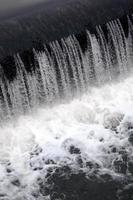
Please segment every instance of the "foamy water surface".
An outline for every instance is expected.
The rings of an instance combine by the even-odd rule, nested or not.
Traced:
[[[34,199],[44,199],[44,197],[34,197],[32,193],[38,190],[37,178],[45,174],[49,166],[69,164],[74,171],[81,167],[77,164],[77,154],[73,153],[70,153],[70,146],[73,146],[80,150],[83,161],[86,163],[86,160],[96,163],[100,166],[101,172],[105,172],[105,171],[114,176],[123,176],[117,174],[114,169],[113,164],[114,160],[119,157],[119,151],[124,148],[131,159],[133,156],[133,147],[128,140],[129,136],[129,131],[127,125],[128,123],[133,124],[133,76],[118,83],[114,83],[97,88],[90,88],[81,98],[77,98],[70,102],[62,103],[52,107],[38,109],[38,111],[26,116],[21,116],[13,122],[7,123],[0,128],[0,198],[14,200],[19,199]],[[91,173],[91,171],[87,171],[86,165],[84,164],[81,170]],[[51,160],[48,166],[45,162]],[[1,196],[6,194],[6,198]],[[116,150],[112,151],[115,146]]]

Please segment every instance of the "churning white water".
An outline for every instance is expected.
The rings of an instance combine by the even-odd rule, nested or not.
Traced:
[[[34,193],[39,193],[38,178],[43,176],[47,173],[47,169],[52,166],[62,166],[67,164],[74,170],[81,169],[87,173],[92,173],[93,169],[86,168],[86,160],[99,165],[102,173],[106,172],[115,176],[123,176],[115,171],[113,163],[117,159],[121,159],[119,152],[124,148],[130,159],[133,157],[133,147],[129,140],[129,135],[128,124],[133,125],[133,86],[132,65],[132,50],[133,46],[132,29],[132,25],[129,19],[129,35],[127,39],[119,21],[109,23],[107,26],[108,32],[108,43],[101,28],[97,28],[98,37],[94,36],[87,32],[88,42],[88,50],[83,54],[76,38],[72,37],[62,40],[61,44],[55,42],[51,44],[51,55],[45,47],[45,52],[38,53],[34,51],[39,67],[31,73],[26,72],[22,61],[19,55],[15,56],[17,71],[17,75],[14,81],[10,82],[4,77],[0,80],[1,94],[1,100],[0,110],[1,114],[0,141],[0,199],[9,200],[36,200],[34,199],[43,200],[44,198],[40,193],[37,197]],[[82,168],[78,162],[78,158],[76,153],[70,153],[70,148],[72,145],[80,150],[83,162]],[[126,173],[130,175],[128,169]]]
[[[97,163],[101,166],[103,173],[104,171],[114,175],[113,161],[120,156],[119,151],[124,147],[128,153],[129,157],[133,158],[133,148],[129,143],[128,138],[129,134],[127,130],[127,123],[133,123],[133,78],[131,77],[116,84],[111,84],[98,88],[90,89],[82,98],[73,100],[71,103],[58,105],[52,108],[42,108],[32,115],[21,117],[16,121],[1,128],[0,131],[0,180],[0,195],[5,194],[10,199],[37,199],[31,195],[32,193],[38,190],[37,177],[44,176],[48,168],[52,166],[62,166],[67,163],[74,170],[81,168],[79,167],[76,154],[70,154],[69,151],[70,145],[73,145],[81,150],[81,154],[84,161],[88,160],[92,162]],[[43,164],[48,160],[54,161],[55,164],[48,164],[50,165]],[[12,184],[18,179],[21,185]],[[118,134],[113,129],[111,130],[112,127],[117,127]],[[111,152],[112,147],[117,149],[115,153]],[[88,170],[85,165],[81,169],[85,171]],[[33,156],[29,153],[33,151]],[[38,151],[37,155],[34,151]],[[91,173],[90,169],[87,173]],[[40,194],[40,199],[43,199]]]

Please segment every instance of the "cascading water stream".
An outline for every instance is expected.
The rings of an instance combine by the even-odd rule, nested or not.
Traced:
[[[121,23],[119,20],[109,22],[106,26],[106,31],[101,27],[97,27],[95,35],[86,30],[87,46],[84,53],[76,36],[72,36],[50,43],[48,47],[44,45],[44,50],[39,52],[33,48],[35,62],[33,67],[28,71],[20,54],[14,55],[16,74],[12,80],[9,80],[4,70],[3,66],[0,66],[0,200],[53,200],[57,199],[66,200],[77,199],[77,192],[79,195],[78,199],[83,200],[82,193],[78,193],[78,188],[72,191],[68,183],[63,181],[71,180],[73,176],[81,174],[84,179],[88,177],[87,181],[92,181],[90,185],[87,185],[90,194],[94,195],[96,191],[94,187],[98,188],[97,183],[103,184],[103,189],[100,185],[100,193],[104,200],[105,186],[108,193],[108,200],[125,200],[122,193],[126,184],[131,186],[133,183],[133,137],[133,79],[132,75],[133,59],[133,26],[131,21],[128,17],[128,35],[126,36]],[[70,184],[72,188],[76,185],[77,178],[73,185]],[[106,182],[109,178],[109,187]],[[85,182],[84,187],[89,182]],[[69,196],[72,192],[74,196]],[[62,182],[58,181],[59,177]],[[60,195],[56,197],[57,193]]]
[[[12,118],[12,116],[21,115],[41,105],[53,104],[63,99],[71,99],[85,92],[90,85],[97,85],[99,86],[107,82],[118,79],[128,74],[132,69],[132,49],[131,45],[132,37],[131,31],[133,26],[131,21],[128,18],[129,30],[129,34],[127,39],[121,24],[119,20],[114,21],[107,24],[107,39],[101,27],[97,27],[97,35],[92,35],[87,31],[88,46],[84,54],[78,41],[74,35],[61,40],[60,43],[56,41],[51,43],[48,50],[46,46],[44,46],[44,51],[40,52],[33,50],[35,58],[38,64],[30,73],[26,71],[23,61],[19,55],[15,55],[14,58],[16,65],[16,76],[13,81],[9,81],[6,77],[1,67],[0,101],[1,109],[1,121]]]

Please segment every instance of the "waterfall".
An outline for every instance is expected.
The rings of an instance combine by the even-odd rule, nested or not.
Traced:
[[[85,93],[90,86],[94,85],[98,86],[103,84],[120,78],[129,74],[132,69],[131,67],[133,50],[133,34],[132,36],[133,25],[130,19],[128,17],[128,37],[126,37],[120,21],[118,20],[110,22],[106,25],[106,34],[100,26],[96,28],[96,34],[92,34],[86,29],[87,43],[87,48],[85,52],[83,52],[79,42],[75,36],[71,36],[61,39],[61,41],[55,41],[49,44],[49,48],[44,45],[44,50],[39,52],[33,48],[34,58],[38,64],[28,72],[25,67],[23,60],[19,54],[14,55],[14,58],[16,70],[16,75],[12,81],[9,80],[4,73],[2,65],[0,68],[1,73],[0,80],[0,121],[11,119],[13,116],[22,115],[39,106],[46,105],[51,105],[63,99],[68,100]]]
[[[66,200],[75,199],[107,199],[131,199],[133,195],[133,105],[133,78],[132,74],[133,58],[133,25],[131,19],[127,16],[128,28],[127,33],[123,25],[120,20],[112,21],[104,26],[97,26],[93,34],[86,29],[85,41],[87,43],[84,48],[82,42],[77,35],[72,35],[59,41],[54,41],[49,44],[44,45],[41,51],[34,49],[26,54],[21,52],[17,53],[12,57],[8,57],[7,60],[0,65],[0,200],[49,200],[62,199]]]

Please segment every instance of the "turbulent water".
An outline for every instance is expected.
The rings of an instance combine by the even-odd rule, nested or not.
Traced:
[[[70,154],[69,149],[72,144],[81,150],[81,156],[86,164],[86,160],[99,164],[103,173],[106,172],[110,173],[114,176],[124,176],[121,174],[115,174],[115,169],[113,163],[116,158],[122,159],[118,152],[124,148],[131,159],[133,155],[133,147],[128,140],[129,134],[127,130],[127,124],[129,123],[133,124],[133,78],[131,77],[119,83],[107,85],[100,88],[94,88],[88,91],[82,98],[73,100],[71,103],[58,105],[52,108],[43,108],[39,110],[31,116],[31,115],[19,118],[16,122],[10,124],[0,129],[0,159],[1,157],[0,166],[0,195],[6,194],[9,199],[37,199],[31,195],[38,190],[37,178],[45,175],[49,166],[62,166],[66,164],[70,165],[73,170],[77,170],[80,168],[84,171],[92,172],[88,169],[85,164],[82,167],[78,163],[77,154]],[[20,185],[14,184],[15,180],[19,180]],[[47,160],[51,160],[51,163],[45,164]],[[116,152],[111,150],[116,147]],[[117,128],[117,135],[114,129]],[[39,198],[42,199],[41,194]]]
[[[129,165],[132,161],[133,155],[133,140],[132,136],[133,122],[133,87],[132,64],[132,55],[133,43],[132,30],[133,28],[130,20],[128,20],[129,26],[129,34],[127,38],[119,21],[112,22],[107,25],[108,35],[108,43],[101,27],[97,28],[97,37],[87,32],[88,46],[84,55],[77,40],[75,37],[70,37],[61,41],[61,43],[55,42],[49,45],[51,49],[50,53],[45,46],[45,52],[38,53],[34,49],[34,53],[39,65],[36,70],[29,73],[25,70],[23,62],[18,54],[14,57],[17,68],[17,77],[11,82],[6,78],[1,67],[1,98],[0,113],[1,111],[0,144],[0,199],[5,200],[36,200],[50,199],[50,195],[41,192],[38,181],[42,178],[45,183],[49,168],[54,168],[68,165],[72,169],[73,173],[80,170],[84,172],[88,175],[94,172],[94,168],[86,165],[88,161],[99,170],[99,174],[109,173],[115,179],[123,180],[125,176],[132,180],[132,171]],[[125,161],[124,170],[119,164],[124,160],[122,150],[126,156],[128,161]],[[82,163],[78,160],[82,157]]]

